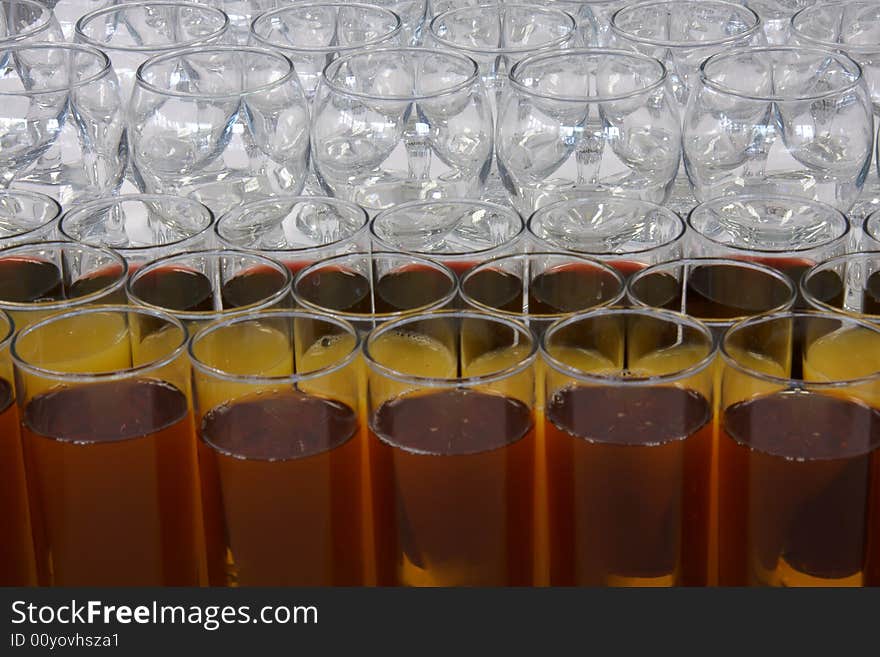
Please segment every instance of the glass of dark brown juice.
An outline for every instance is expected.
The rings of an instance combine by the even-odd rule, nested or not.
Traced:
[[[380,212],[371,222],[370,226],[373,242],[379,250],[400,251],[431,258],[448,266],[459,276],[472,267],[489,259],[523,250],[525,225],[519,213],[510,207],[484,201],[450,199],[406,202]]]
[[[272,310],[227,319],[210,325],[193,338],[190,349],[199,440],[198,444],[207,540],[209,583],[221,586],[354,586],[364,584],[364,573],[363,424],[360,402],[360,341],[356,329],[344,321],[307,312]]]
[[[0,310],[0,535],[4,536],[0,544],[0,586],[32,586],[37,583],[33,551],[32,532],[28,504],[18,417],[15,401],[10,345],[15,331],[12,319],[6,312]]]
[[[294,276],[305,267],[334,256],[369,249],[368,213],[362,207],[346,200],[319,196],[282,196],[250,202],[228,211],[219,218],[215,226],[215,232],[220,245],[226,248],[255,252],[275,259],[285,264]]]
[[[525,586],[533,583],[534,525],[534,366],[536,347],[531,333],[520,323],[478,312],[464,311],[434,311],[389,322],[372,331],[364,347],[369,379],[370,473],[373,493],[378,583],[382,585],[433,586]]]
[[[868,251],[863,253],[845,255],[830,259],[815,266],[808,270],[801,281],[801,292],[809,308],[818,310],[859,316],[877,322],[880,318],[880,251]]]
[[[367,331],[379,324],[409,314],[447,307],[456,300],[458,288],[456,274],[443,264],[424,257],[397,252],[361,252],[342,255],[318,262],[300,271],[293,282],[293,298],[298,306],[312,311],[327,313],[351,321],[359,330]]]
[[[670,311],[639,309],[600,309],[568,317],[552,325],[542,337],[541,352],[545,367],[545,421],[550,531],[550,584],[560,586],[650,586],[705,585],[707,580],[710,509],[710,471],[712,444],[714,340],[710,330],[700,322]]]
[[[121,303],[125,301],[124,287],[128,272],[128,266],[124,258],[110,249],[60,241],[43,241],[13,246],[0,250],[0,307],[11,315],[18,330],[55,312],[102,303]]]
[[[650,265],[677,259],[683,255],[683,245],[686,227],[680,216],[672,210],[647,201],[612,196],[585,194],[575,199],[559,201],[538,209],[528,221],[528,228],[532,242],[537,244],[536,250],[559,251],[593,257],[607,262],[619,270],[624,276],[628,276]]]
[[[56,314],[19,331],[12,345],[16,387],[39,584],[51,586],[196,586],[204,581],[204,543],[199,501],[195,443],[190,396],[190,370],[186,355],[187,329],[170,315],[149,309],[103,305]]]
[[[875,582],[880,569],[876,547],[880,522],[877,503],[880,479],[880,331],[869,322],[837,314],[791,312],[755,317],[730,328],[721,347],[724,367],[721,391],[720,490],[720,584],[734,586],[859,586]],[[804,340],[802,348],[792,349],[795,335]]]

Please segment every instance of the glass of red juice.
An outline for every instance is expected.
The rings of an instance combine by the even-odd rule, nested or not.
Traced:
[[[47,586],[195,586],[204,582],[204,541],[199,500],[195,442],[190,389],[190,369],[186,356],[187,330],[181,322],[166,313],[128,306],[101,305],[56,314],[19,331],[12,345],[17,396],[39,584]]]
[[[368,214],[361,206],[346,200],[320,196],[282,196],[249,202],[228,211],[219,218],[215,226],[215,232],[220,245],[226,248],[255,252],[275,259],[285,264],[294,276],[305,267],[328,258],[346,253],[369,250]]]

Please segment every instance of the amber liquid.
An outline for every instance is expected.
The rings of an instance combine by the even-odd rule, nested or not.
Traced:
[[[187,399],[177,388],[149,379],[131,379],[122,381],[87,384],[45,392],[28,401],[22,417],[22,431],[39,580],[42,585],[69,586],[191,586],[199,584],[201,533],[195,446]]]
[[[545,411],[550,520],[551,585],[608,586],[646,586],[705,585],[707,574],[710,466],[712,438],[710,403],[700,394],[675,387],[595,387],[564,388],[553,397]]]
[[[353,314],[384,314],[416,309],[436,303],[451,292],[453,285],[447,276],[440,271],[417,265],[390,271],[376,280],[375,289],[371,290],[370,280],[362,274],[351,270],[334,267],[326,267],[307,275],[298,281],[297,292],[304,299],[321,308]]]
[[[877,490],[878,458],[876,449],[880,443],[880,412],[864,404],[839,397],[806,392],[788,391],[763,396],[733,405],[724,412],[720,459],[720,581],[721,585],[806,586],[862,586],[870,555],[867,545],[873,503],[869,499],[871,489]]]
[[[269,586],[292,586],[361,585],[363,581],[363,556],[361,546],[361,471],[359,425],[355,411],[341,403],[291,390],[243,398],[211,410],[201,422],[200,460],[208,536],[209,580],[212,585]]]
[[[0,537],[0,586],[30,586],[36,584],[31,527],[28,510],[23,460],[16,408],[11,384],[0,378],[0,446]]]
[[[379,585],[448,586],[523,586],[532,584],[533,532],[534,434],[532,412],[523,404],[508,397],[473,391],[448,390],[404,396],[384,403],[375,411],[371,423],[371,460],[377,545],[377,572]]]
[[[50,262],[36,259],[15,257],[0,259],[0,301],[24,303],[54,302],[81,297],[101,291],[117,280],[120,272],[117,268],[109,267],[71,281],[66,281],[58,267]],[[103,300],[106,304],[124,301],[124,292],[120,291]]]

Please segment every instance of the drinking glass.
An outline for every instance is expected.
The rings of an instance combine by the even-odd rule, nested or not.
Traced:
[[[169,255],[142,266],[129,278],[126,287],[129,303],[169,313],[187,324],[193,332],[211,321],[231,316],[279,307],[288,307],[290,300],[290,271],[280,263],[261,255],[231,250],[202,250]]]
[[[0,5],[0,47],[5,48],[13,45],[38,42],[64,42],[64,34],[51,6],[34,0],[1,0]]]
[[[27,44],[4,47],[6,66],[0,68],[0,161],[0,189],[23,188],[48,194],[65,206],[78,200],[113,194],[121,184],[126,165],[125,118],[116,76],[106,55],[91,47],[71,44]]]
[[[798,12],[791,20],[792,42],[809,46],[819,46],[843,52],[857,62],[860,66],[871,96],[874,118],[877,170],[877,175],[869,175],[859,203],[853,213],[863,216],[880,207],[880,7],[874,2],[847,0],[846,2],[822,3]]]
[[[863,232],[867,239],[869,249],[872,250],[880,249],[880,209],[867,216],[863,224]]]
[[[313,100],[323,69],[332,61],[340,56],[363,49],[400,45],[402,24],[400,18],[391,10],[367,4],[332,2],[312,3],[295,2],[257,16],[250,27],[250,39],[255,45],[281,51],[293,62],[301,85],[307,97]]]
[[[369,249],[368,216],[364,209],[353,203],[328,197],[310,196],[289,196],[256,201],[231,210],[218,219],[214,229],[222,247],[261,253],[283,263],[294,276],[306,266],[345,253]]]
[[[764,47],[736,50],[714,55],[703,63],[684,118],[683,141],[686,170],[697,199],[703,201],[720,196],[759,193],[783,194],[822,201],[846,212],[857,200],[871,164],[874,133],[869,95],[859,65],[846,55],[828,50],[796,47]]]
[[[311,134],[313,164],[321,187],[330,195],[354,201],[373,212],[410,200],[479,197],[491,167],[493,144],[493,122],[489,100],[475,61],[457,53],[423,49],[375,49],[340,57],[326,67],[315,98]]]
[[[577,24],[581,44],[590,47],[609,47],[611,40],[611,20],[614,13],[627,4],[625,0],[547,0],[544,4],[562,9],[574,16]]]
[[[316,262],[298,273],[293,282],[293,295],[295,303],[306,310],[328,314],[347,320],[366,333],[379,324],[410,314],[433,311],[448,307],[455,301],[457,293],[457,278],[454,272],[442,264],[423,257],[396,252],[374,252],[370,253],[351,253]]]
[[[519,214],[510,207],[482,201],[451,200],[404,203],[382,211],[370,223],[372,238],[379,250],[398,251],[425,256],[442,263],[460,275],[473,266],[490,258],[521,250],[525,225]]]
[[[0,250],[0,307],[11,315],[18,330],[57,312],[89,305],[121,303],[125,301],[124,287],[128,272],[128,266],[124,258],[110,249],[60,241],[43,241],[12,246]]]
[[[533,582],[534,523],[534,364],[536,348],[531,332],[517,322],[477,312],[451,311],[410,316],[381,326],[368,336],[363,353],[368,364],[369,390],[370,462],[374,504],[379,585],[435,586],[527,586]]]
[[[791,18],[798,12],[817,3],[817,0],[744,0],[744,4],[753,10],[761,19],[765,39],[769,45],[787,45],[791,37]]]
[[[33,550],[33,543],[18,417],[15,401],[12,366],[9,349],[15,329],[12,319],[5,311],[0,311],[0,388],[0,530],[4,539],[0,542],[0,586],[33,586],[37,584]]]
[[[192,0],[207,6],[215,7],[223,11],[229,17],[229,29],[228,34],[230,42],[242,45],[247,45],[249,41],[251,24],[256,17],[265,12],[276,8],[281,5],[279,0]]]
[[[99,49],[107,54],[119,79],[123,101],[127,104],[130,100],[137,70],[149,57],[191,46],[216,44],[226,42],[229,20],[225,13],[215,8],[189,2],[176,2],[147,0],[142,2],[123,2],[102,8],[84,15],[75,24],[75,42],[87,44]]]
[[[62,211],[60,204],[50,197],[43,194],[21,190],[1,190],[0,195],[0,248],[26,242],[34,242],[50,240],[55,234],[57,221]]]
[[[787,275],[797,287],[805,271],[815,264],[845,253],[850,245],[850,225],[845,215],[829,205],[803,198],[766,195],[746,195],[733,197],[722,197],[702,203],[691,212],[688,221],[692,238],[691,251],[694,256],[721,256],[754,262],[774,267]],[[795,305],[803,309],[803,300],[799,298]]]
[[[551,585],[610,586],[650,586],[705,585],[707,578],[711,449],[712,445],[714,343],[709,329],[697,321],[672,312],[640,309],[600,309],[563,319],[549,328],[541,340],[541,355],[546,366],[545,405],[551,549]]]
[[[539,250],[564,252],[590,256],[609,263],[627,277],[651,264],[674,260],[683,256],[683,241],[686,231],[685,223],[674,211],[649,202],[610,196],[593,195],[578,199],[553,203],[536,211],[528,221],[529,234]]]
[[[428,0],[366,0],[365,4],[372,5],[389,9],[399,16],[402,22],[402,29],[401,34],[403,43],[412,46],[418,46],[422,44],[424,26],[428,16]]]
[[[280,194],[297,194],[302,190],[308,167],[309,109],[291,61],[281,53],[253,47],[200,46],[155,56],[139,67],[129,115],[129,135],[135,179],[144,192],[191,195],[211,209],[216,216],[245,202]]]
[[[525,215],[551,202],[594,193],[611,194],[659,202],[665,201],[681,157],[680,125],[666,80],[666,69],[660,61],[635,53],[598,49],[575,49],[562,52],[535,55],[517,63],[510,72],[509,91],[499,102],[496,156],[501,178],[513,204]]]
[[[880,330],[869,323],[834,313],[783,313],[753,318],[735,326],[726,334],[721,351],[724,363],[721,404],[720,501],[720,584],[738,586],[861,586],[878,570],[877,552],[873,547],[880,524],[876,503],[880,430],[878,359],[880,352]]]
[[[801,282],[802,293],[808,306],[822,311],[855,315],[869,319],[875,322],[880,322],[880,251],[869,251],[863,253],[840,256],[818,264],[806,272]],[[873,354],[865,354],[865,358],[873,358]]]
[[[210,246],[214,217],[210,210],[202,204],[192,199],[160,194],[126,194],[79,204],[64,213],[59,224],[59,232],[65,238],[88,245],[109,247],[126,258],[131,273],[139,266],[163,256],[181,251],[194,250]]]
[[[198,586],[204,579],[204,548],[186,344],[189,335],[181,323],[165,313],[125,306],[103,306],[74,310],[42,320],[18,332],[12,350],[39,579],[43,586]]]
[[[190,346],[198,436],[198,449],[207,540],[209,584],[224,586],[355,586],[363,584],[362,523],[362,442],[359,373],[360,338],[351,324],[322,315],[290,311],[265,311],[216,322],[194,336]]]

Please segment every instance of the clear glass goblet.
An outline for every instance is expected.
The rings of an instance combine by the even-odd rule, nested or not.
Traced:
[[[743,0],[744,4],[755,12],[761,18],[765,39],[769,45],[788,45],[790,37],[790,28],[791,18],[798,12],[817,3],[818,0]]]
[[[9,46],[18,44],[38,42],[64,42],[64,36],[61,26],[49,3],[42,3],[35,0],[0,0],[0,46]]]

